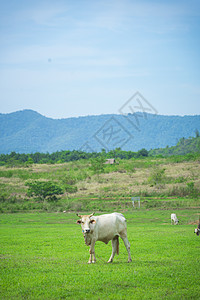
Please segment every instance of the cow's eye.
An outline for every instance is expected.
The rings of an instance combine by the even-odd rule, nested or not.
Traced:
[[[84,224],[83,220],[81,223]]]

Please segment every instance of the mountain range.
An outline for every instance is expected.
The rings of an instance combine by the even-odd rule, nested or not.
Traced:
[[[137,151],[143,148],[148,150],[158,148],[175,145],[180,138],[194,136],[196,131],[200,131],[200,115],[184,116],[169,116],[140,112],[132,114],[123,115],[119,114],[113,114],[61,119],[54,119],[48,118],[32,110],[24,110],[6,114],[0,114],[0,154],[6,154],[13,151],[20,153],[48,152],[50,153],[63,150],[79,150],[89,152],[98,152],[104,149],[108,151],[117,148],[129,151]]]

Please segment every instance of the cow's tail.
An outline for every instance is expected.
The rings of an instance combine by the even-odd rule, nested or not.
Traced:
[[[116,239],[117,241],[117,252],[116,250],[118,256],[119,254],[119,238],[118,235]]]

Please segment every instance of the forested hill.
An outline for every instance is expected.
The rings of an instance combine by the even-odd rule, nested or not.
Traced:
[[[9,153],[13,151],[20,153],[48,152],[50,153],[63,150],[79,150],[93,152],[99,152],[103,148],[107,150],[118,148],[125,150],[137,151],[143,148],[148,150],[158,148],[163,148],[167,146],[174,146],[182,137],[187,138],[195,135],[196,130],[200,131],[200,115],[192,116],[168,116],[138,113],[130,114],[125,117],[121,115],[110,115],[88,116],[75,118],[57,119],[48,118],[32,110],[24,110],[8,114],[0,114],[0,153]]]
[[[184,137],[179,140],[176,146],[162,148],[154,149],[150,150],[148,154],[151,156],[155,156],[160,155],[164,156],[179,155],[184,155],[190,153],[200,153],[200,136],[198,131],[196,131],[196,137],[185,139]]]

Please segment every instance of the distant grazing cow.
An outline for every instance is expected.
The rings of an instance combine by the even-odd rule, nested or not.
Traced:
[[[95,249],[94,249],[96,241],[101,241],[107,244],[112,239],[112,253],[108,263],[111,263],[116,253],[119,254],[119,235],[123,241],[128,253],[128,262],[132,261],[130,253],[130,244],[127,237],[127,232],[126,219],[122,214],[118,213],[106,214],[98,216],[92,216],[95,214],[93,213],[89,215],[76,215],[81,219],[77,221],[77,224],[81,224],[83,236],[84,236],[85,244],[90,247],[90,257],[88,263],[95,263],[96,261],[95,253]]]
[[[171,226],[172,224],[177,225],[178,223],[179,222],[177,217],[176,214],[172,213],[171,216]]]
[[[198,237],[200,234],[200,219],[199,217],[199,222],[198,227],[195,229],[194,234],[195,232]]]

